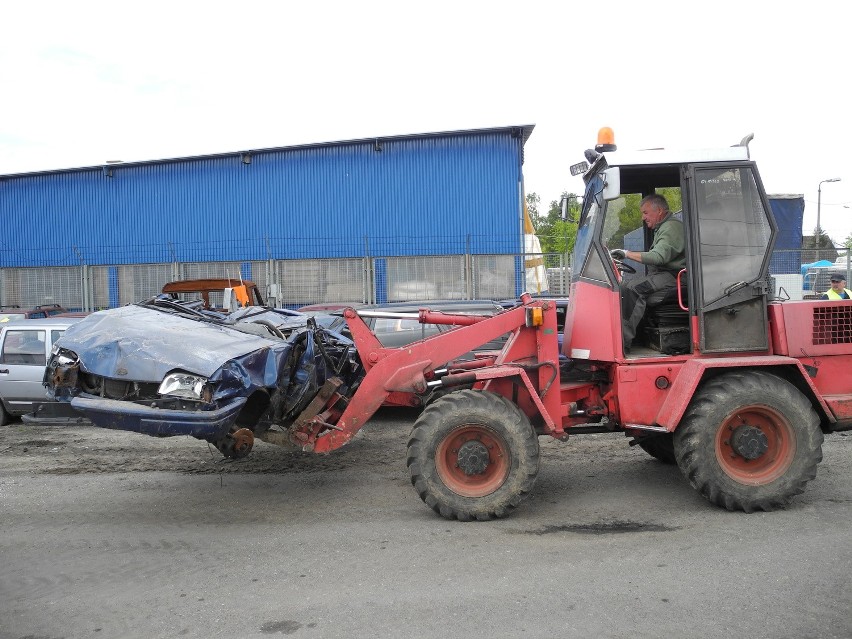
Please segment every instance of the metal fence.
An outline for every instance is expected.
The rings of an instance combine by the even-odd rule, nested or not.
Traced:
[[[399,301],[453,299],[506,299],[515,297],[524,290],[523,264],[533,256],[516,254],[463,254],[459,255],[439,255],[314,259],[284,259],[236,262],[173,262],[105,265],[53,266],[0,269],[0,305],[27,307],[43,304],[57,304],[72,310],[102,310],[140,301],[158,294],[165,283],[177,280],[205,278],[241,278],[254,281],[272,306],[294,308],[308,304],[324,302],[380,303]],[[549,294],[559,296],[567,294],[570,272],[566,256],[554,254],[540,255],[547,269],[550,283]]]
[[[149,298],[159,293],[166,282],[185,279],[239,277],[254,281],[273,306],[293,308],[312,303],[329,302],[377,303],[401,301],[449,299],[507,299],[515,297],[526,288],[523,267],[525,260],[541,256],[547,272],[548,294],[555,297],[567,295],[571,276],[570,258],[564,255],[468,254],[312,259],[277,259],[236,262],[175,262],[111,265],[50,266],[0,269],[0,305],[27,307],[42,304],[58,304],[72,310],[96,310],[115,307]],[[845,248],[815,250],[805,249],[777,251],[772,255],[770,269],[777,298],[796,300],[816,298],[830,288],[830,274],[840,271],[852,283],[852,264]]]
[[[830,288],[830,276],[834,273],[843,274],[848,281],[852,281],[852,267],[849,252],[845,247],[823,249],[806,249],[783,251],[775,251],[770,264],[770,271],[775,283],[775,294],[777,298],[797,300],[818,298]]]

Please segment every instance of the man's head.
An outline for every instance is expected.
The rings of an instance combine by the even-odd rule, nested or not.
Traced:
[[[846,287],[846,283],[845,276],[839,273],[835,273],[831,275],[831,286],[833,290],[839,293],[843,291]]]
[[[650,194],[641,200],[640,207],[643,222],[651,229],[655,228],[669,213],[669,206],[664,196],[657,194]]]

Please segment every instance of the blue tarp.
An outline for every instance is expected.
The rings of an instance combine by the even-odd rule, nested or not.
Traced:
[[[804,195],[769,195],[768,199],[778,228],[778,234],[770,264],[770,274],[795,273],[801,263],[802,231],[802,222],[804,210]]]
[[[807,278],[805,277],[810,269],[832,267],[834,263],[827,260],[822,260],[815,262],[801,265],[801,273],[803,280],[803,290],[810,290],[813,282],[816,278]]]

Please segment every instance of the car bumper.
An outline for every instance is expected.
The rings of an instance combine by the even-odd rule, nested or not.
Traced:
[[[72,407],[86,416],[97,427],[136,432],[156,436],[191,436],[202,439],[215,440],[225,436],[230,430],[247,399],[243,397],[235,398],[219,409],[207,411],[199,410],[195,411],[157,408],[125,401],[85,397],[75,397],[71,402]]]

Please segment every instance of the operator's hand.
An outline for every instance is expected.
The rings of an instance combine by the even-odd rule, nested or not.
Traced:
[[[626,257],[626,252],[622,249],[613,249],[609,251],[613,260],[620,261],[624,261]]]

